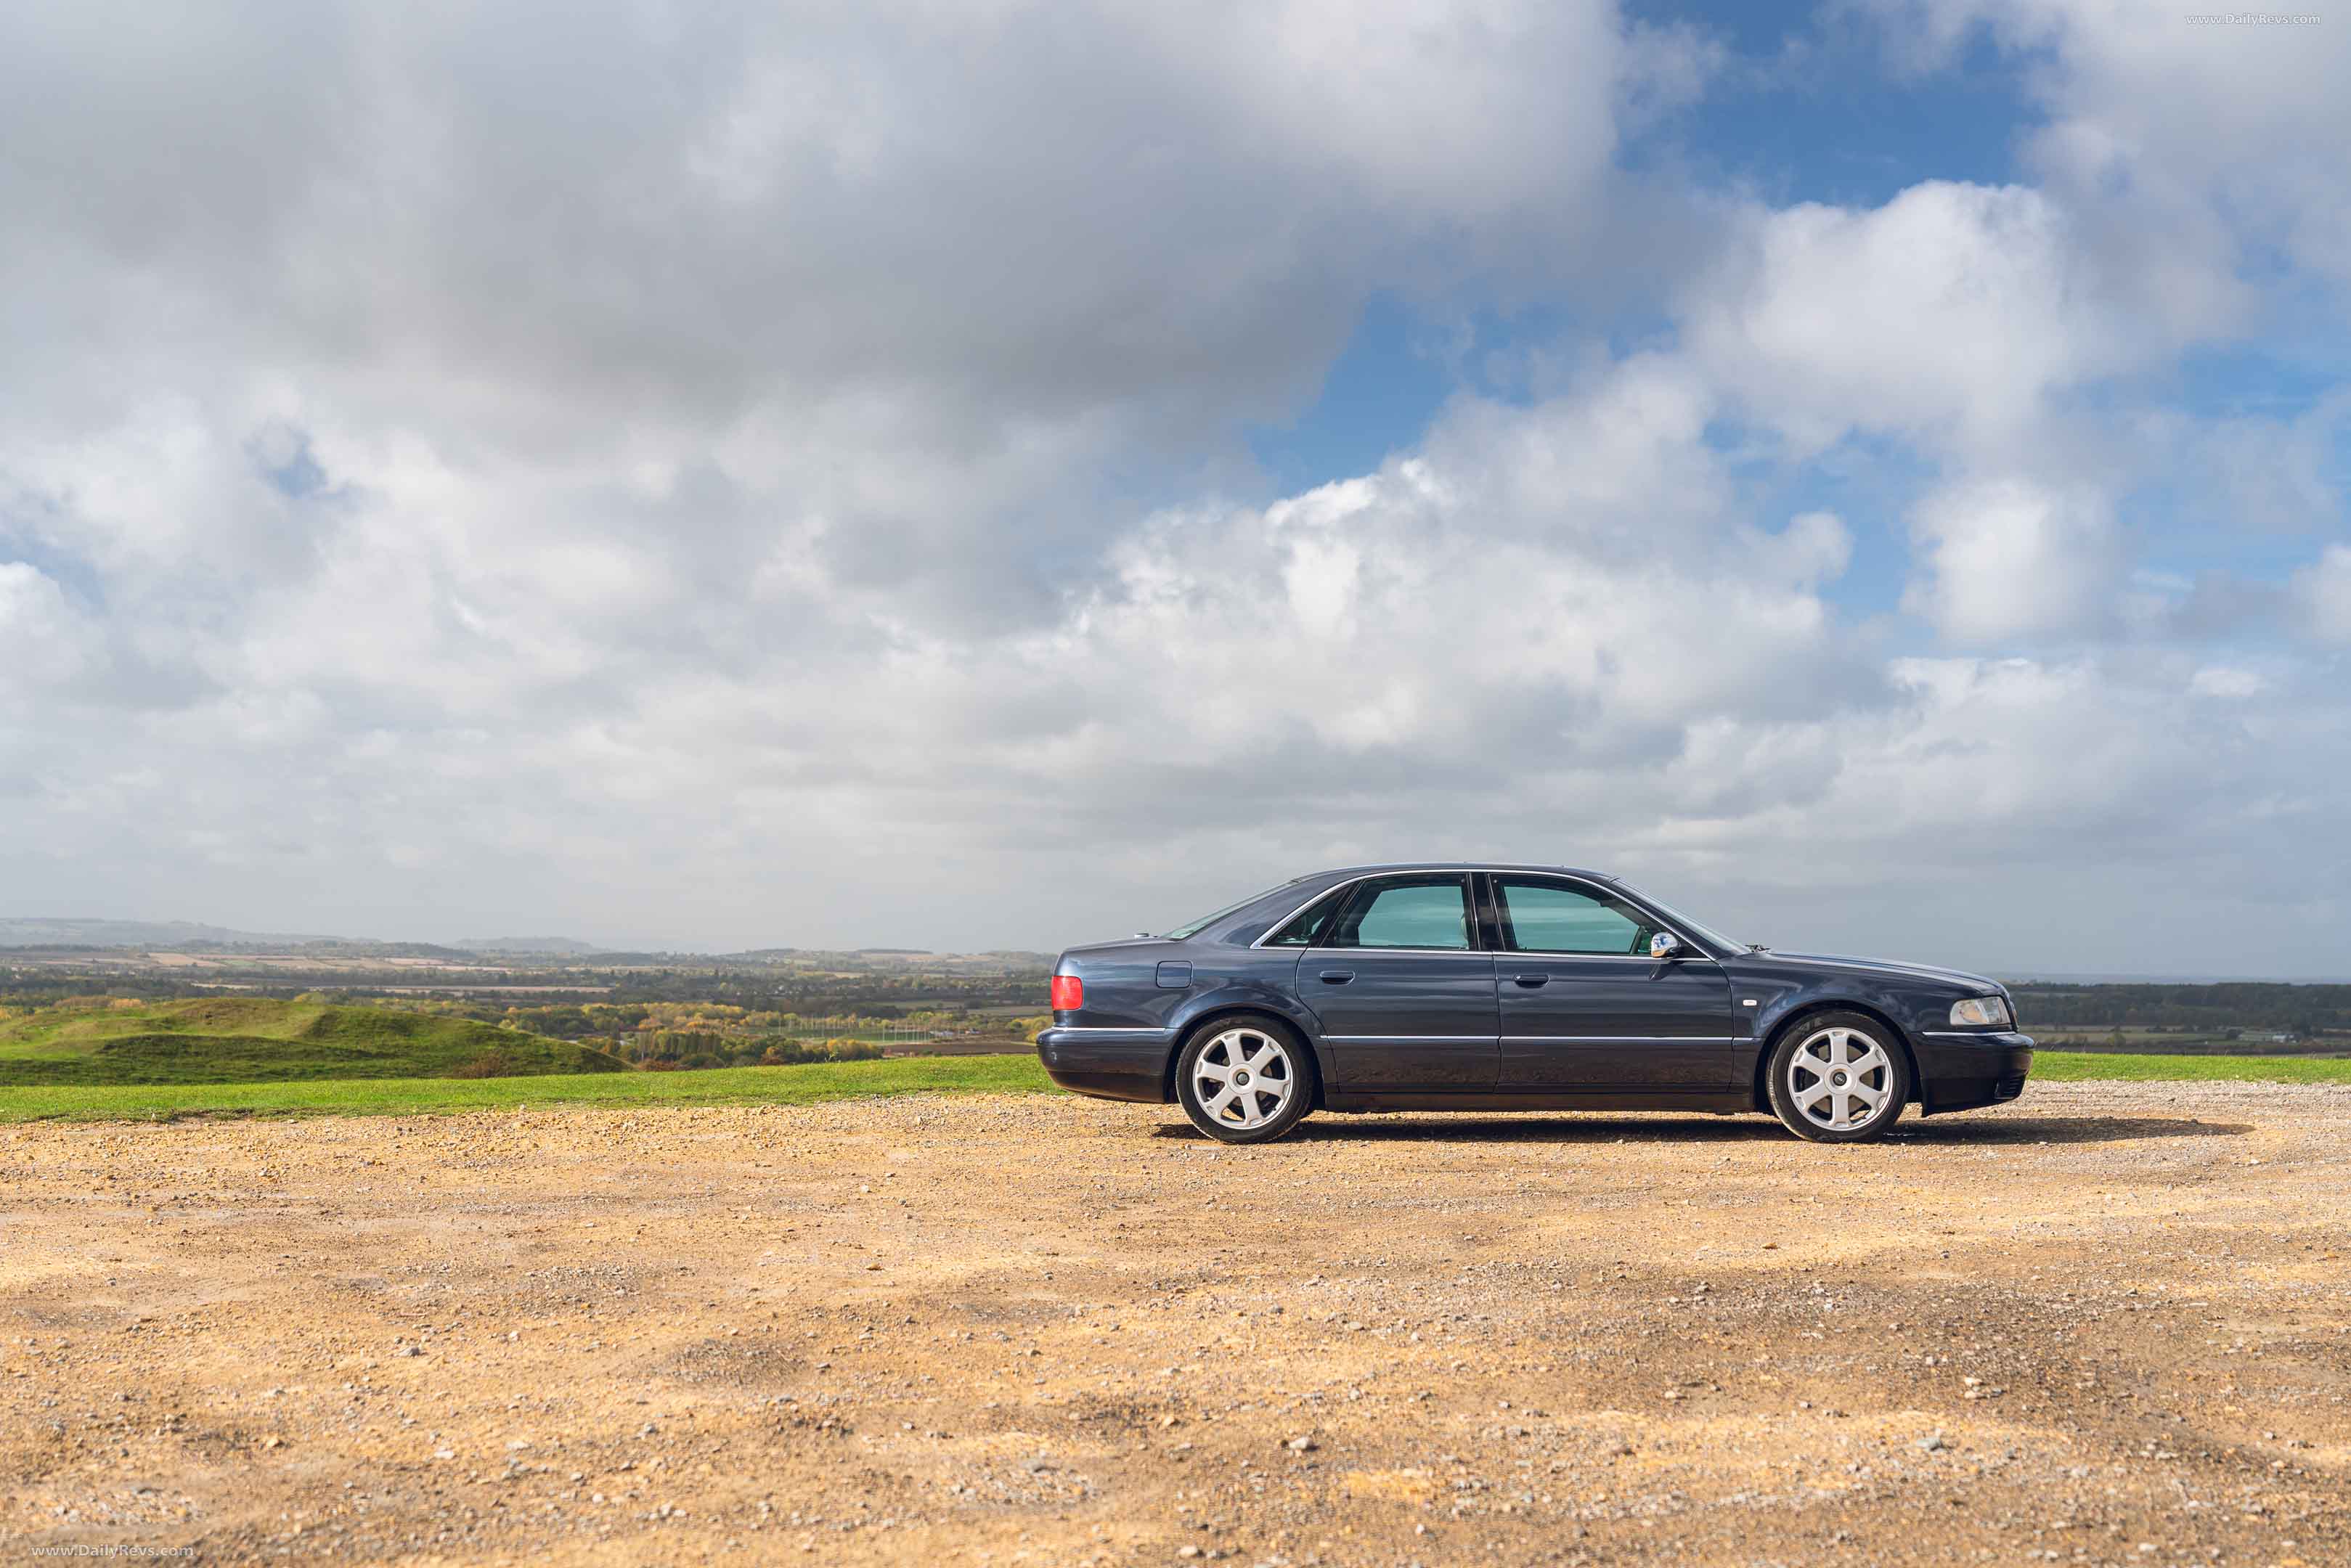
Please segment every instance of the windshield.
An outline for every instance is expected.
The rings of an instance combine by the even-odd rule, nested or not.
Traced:
[[[1752,945],[1732,939],[1689,918],[1648,893],[1620,880],[1618,885],[1634,894],[1685,931],[1727,952],[1737,953],[1748,950]]]
[[[1278,891],[1279,887],[1266,890],[1229,904],[1198,919],[1171,929],[1160,935],[1169,939],[1185,939]]]

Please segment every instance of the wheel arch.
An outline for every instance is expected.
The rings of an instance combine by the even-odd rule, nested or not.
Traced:
[[[1325,1086],[1330,1073],[1322,1057],[1322,1048],[1311,1032],[1277,1009],[1248,1001],[1235,1000],[1212,1006],[1186,1019],[1176,1031],[1163,1064],[1161,1086],[1164,1103],[1177,1103],[1176,1068],[1184,1051],[1193,1038],[1205,1028],[1232,1017],[1249,1016],[1269,1019],[1286,1027],[1303,1051],[1313,1077],[1310,1107],[1314,1110],[1325,1109]]]
[[[1907,1034],[1884,1009],[1855,998],[1826,997],[1802,1003],[1776,1022],[1756,1055],[1750,1093],[1754,1110],[1771,1112],[1768,1085],[1771,1064],[1785,1038],[1809,1019],[1827,1013],[1850,1012],[1867,1018],[1884,1029],[1902,1052],[1908,1073],[1910,1092],[1905,1103],[1925,1103],[1925,1089],[1915,1050]]]

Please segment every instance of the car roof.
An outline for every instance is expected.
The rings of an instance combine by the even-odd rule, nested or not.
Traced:
[[[1308,873],[1294,879],[1293,883],[1333,878],[1351,878],[1373,873],[1483,871],[1565,874],[1609,882],[1621,881],[1613,873],[1558,864],[1520,863],[1480,861],[1477,862],[1424,862],[1381,863],[1333,868]]]

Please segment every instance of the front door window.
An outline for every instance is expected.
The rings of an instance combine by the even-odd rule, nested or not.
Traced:
[[[1659,927],[1637,908],[1620,898],[1566,883],[1497,877],[1495,883],[1506,946],[1522,952],[1587,956],[1646,956],[1649,938]]]

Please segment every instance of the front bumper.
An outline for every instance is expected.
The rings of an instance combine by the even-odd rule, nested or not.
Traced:
[[[1160,1030],[1053,1027],[1040,1033],[1037,1043],[1039,1059],[1055,1083],[1072,1092],[1101,1098],[1142,1103],[1165,1103],[1170,1097],[1167,1091],[1170,1041]]]
[[[1921,1111],[1927,1114],[1980,1107],[2013,1100],[2021,1094],[2031,1068],[2035,1042],[2031,1036],[2011,1031],[1924,1032],[1912,1042],[1921,1073]]]

